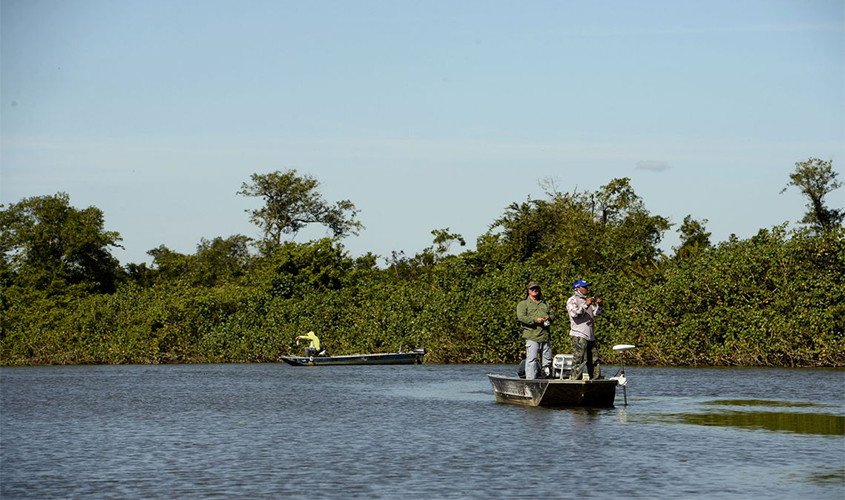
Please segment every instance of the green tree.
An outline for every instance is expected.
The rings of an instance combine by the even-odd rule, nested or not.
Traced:
[[[828,233],[841,224],[845,215],[842,210],[830,208],[825,205],[824,199],[827,194],[841,187],[843,183],[836,181],[838,173],[833,170],[832,160],[825,161],[815,158],[810,158],[803,162],[797,162],[795,171],[790,175],[790,181],[781,193],[785,192],[790,186],[796,186],[809,200],[807,206],[808,210],[800,222],[809,225],[812,230],[819,234]]]
[[[436,256],[438,261],[442,261],[446,256],[452,244],[456,242],[462,247],[466,245],[464,238],[458,233],[450,233],[450,228],[436,229],[431,231],[431,233],[434,237],[434,246],[433,250]]]
[[[153,269],[147,269],[145,265],[135,265],[127,266],[128,273],[137,284],[147,286],[155,282],[161,283],[166,281],[181,280],[193,285],[212,286],[240,277],[246,272],[252,260],[249,250],[250,238],[242,235],[235,235],[228,238],[217,237],[211,240],[202,238],[194,255],[181,254],[162,245],[147,252],[153,259]]]
[[[614,179],[594,193],[586,192],[561,193],[556,191],[550,192],[547,200],[529,200],[522,204],[514,203],[506,208],[506,213],[492,224],[488,233],[478,240],[478,250],[482,256],[504,259],[508,262],[534,260],[542,264],[575,268],[582,272],[605,269],[622,269],[633,265],[644,266],[659,256],[658,244],[670,224],[666,218],[650,214],[631,186],[628,178]]]
[[[251,261],[249,249],[250,238],[242,235],[234,235],[228,238],[217,237],[212,240],[201,239],[200,243],[197,247],[195,267],[198,281],[206,286],[210,286],[225,280],[237,278],[244,274]]]
[[[682,244],[674,248],[676,256],[681,257],[681,256],[688,257],[711,247],[710,237],[711,233],[706,231],[705,226],[708,220],[704,219],[699,220],[693,219],[691,215],[686,215],[682,224],[677,231],[680,235]]]
[[[425,248],[419,253],[412,257],[407,257],[403,251],[393,251],[391,256],[385,259],[391,273],[398,277],[407,278],[415,278],[449,258],[448,252],[452,244],[457,242],[461,246],[465,246],[466,242],[459,233],[450,233],[448,227],[444,229],[437,229],[430,231],[434,237],[432,246]]]
[[[273,296],[282,298],[303,297],[313,292],[321,293],[327,290],[338,289],[343,285],[344,279],[355,266],[355,261],[348,256],[341,245],[329,238],[322,239],[300,244],[293,242],[285,242],[271,254],[257,260],[254,272],[249,281],[257,284]]]
[[[614,270],[624,269],[633,265],[640,266],[651,264],[660,254],[658,247],[665,231],[669,229],[670,224],[667,218],[650,214],[645,207],[643,200],[634,191],[629,178],[622,178],[613,180],[598,190],[594,197],[593,215],[597,223],[591,231],[592,235],[591,244],[601,256],[599,261],[603,267]]]
[[[340,239],[351,234],[356,235],[363,226],[356,218],[358,211],[351,201],[343,200],[331,205],[324,200],[318,190],[319,182],[311,176],[305,175],[299,176],[294,168],[283,172],[279,171],[268,174],[252,174],[250,183],[244,183],[238,194],[245,196],[260,197],[264,199],[264,206],[255,210],[247,210],[250,215],[250,220],[261,228],[264,234],[262,251],[266,253],[281,246],[284,234],[294,236],[309,224],[316,223],[324,225],[332,232],[334,238]]]
[[[0,250],[2,254],[2,273],[5,287],[11,284],[27,288],[42,290],[52,294],[65,294],[70,286],[85,292],[114,292],[117,282],[122,276],[119,262],[110,253],[110,247],[119,247],[120,233],[104,230],[104,218],[101,210],[93,206],[80,210],[71,206],[69,197],[65,192],[54,195],[27,198],[0,210]]]
[[[152,265],[157,279],[174,280],[187,275],[191,269],[194,256],[184,254],[171,250],[164,245],[157,247],[146,252],[154,259]]]
[[[484,249],[483,245],[500,246],[505,251],[497,252],[503,258],[509,260],[523,261],[533,256],[541,247],[542,236],[547,222],[542,217],[542,208],[546,202],[529,199],[522,203],[515,202],[510,204],[503,215],[492,223],[485,237],[480,239],[479,245],[485,253],[493,253],[488,249]]]
[[[628,177],[613,180],[601,188],[592,198],[594,202],[593,210],[599,218],[602,224],[618,223],[622,222],[633,213],[642,211],[643,203],[640,197],[636,195],[633,188],[630,184],[630,180]]]

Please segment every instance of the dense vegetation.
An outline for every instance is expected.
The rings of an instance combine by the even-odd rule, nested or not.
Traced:
[[[593,292],[605,298],[606,312],[596,329],[606,360],[616,361],[609,347],[617,343],[637,343],[633,363],[671,365],[845,366],[845,236],[841,212],[825,207],[824,195],[839,187],[830,163],[812,159],[798,163],[789,183],[810,198],[803,229],[787,231],[786,225],[761,230],[754,237],[711,244],[704,221],[687,216],[678,229],[682,242],[669,257],[657,249],[670,224],[666,218],[649,213],[626,179],[616,179],[594,192],[561,193],[548,183],[546,199],[512,203],[477,242],[476,250],[451,255],[450,247],[465,240],[447,229],[433,230],[433,245],[413,257],[394,252],[380,269],[374,254],[351,258],[340,239],[363,228],[351,201],[329,204],[320,197],[316,180],[292,171],[253,176],[239,194],[263,197],[266,206],[250,214],[265,236],[258,242],[241,235],[200,241],[195,254],[183,255],[162,246],[148,251],[154,262],[121,267],[108,250],[119,245],[120,235],[103,230],[103,214],[98,208],[75,209],[66,194],[28,198],[0,210],[0,301],[0,363],[8,365],[275,361],[283,353],[301,352],[293,337],[314,329],[332,353],[379,352],[424,345],[429,363],[514,363],[523,352],[514,308],[529,280],[542,282],[547,299],[561,312],[573,280],[582,277],[595,283]],[[311,223],[329,226],[335,238],[296,243],[283,239]],[[553,348],[569,351],[566,318],[553,329]]]

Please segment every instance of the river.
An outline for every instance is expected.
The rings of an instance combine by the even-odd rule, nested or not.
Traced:
[[[0,498],[28,498],[403,498],[705,498],[845,499],[845,374],[842,370],[714,368],[661,368],[627,367],[627,407],[620,387],[614,409],[539,409],[496,403],[486,373],[515,373],[514,366],[462,365],[296,367],[281,364],[207,364],[1,368],[0,373]],[[614,375],[616,367],[605,367],[605,375]]]

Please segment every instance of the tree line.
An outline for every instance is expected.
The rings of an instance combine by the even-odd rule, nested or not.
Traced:
[[[657,247],[671,224],[667,217],[651,214],[626,178],[614,179],[595,191],[561,191],[551,182],[544,182],[545,197],[510,204],[477,241],[476,250],[451,251],[466,244],[462,236],[445,228],[432,230],[432,245],[411,257],[395,250],[380,268],[377,254],[350,257],[341,240],[364,229],[352,201],[327,202],[321,195],[318,180],[293,170],[253,175],[238,194],[263,199],[264,205],[248,214],[263,233],[257,240],[241,235],[201,240],[193,254],[175,252],[162,245],[148,252],[153,262],[121,266],[110,251],[120,246],[120,234],[103,228],[104,215],[98,208],[74,209],[66,193],[28,198],[0,209],[0,363],[7,365],[233,362],[268,362],[298,350],[293,337],[313,329],[334,354],[382,352],[418,346],[427,347],[429,363],[517,363],[524,353],[514,309],[528,281],[542,282],[546,299],[561,313],[575,278],[587,277],[594,285],[592,292],[605,298],[605,312],[596,329],[604,359],[613,360],[612,344],[638,343],[630,362],[649,365],[698,366],[845,366],[845,234],[842,211],[827,206],[824,196],[841,187],[831,162],[812,158],[798,163],[785,188],[798,188],[809,202],[800,228],[762,228],[754,237],[711,243],[705,220],[688,215],[678,227],[681,243],[667,256]],[[292,236],[311,223],[328,227],[331,237],[296,244]],[[564,353],[569,347],[566,319],[553,326],[552,348]]]

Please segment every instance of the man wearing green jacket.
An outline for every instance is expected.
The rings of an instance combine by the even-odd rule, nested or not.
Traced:
[[[542,369],[552,364],[552,350],[550,344],[550,326],[554,319],[554,314],[551,308],[544,299],[539,284],[531,281],[527,286],[527,293],[524,299],[517,306],[517,317],[522,327],[522,337],[525,341],[526,351],[525,379],[538,379],[538,373],[542,373]],[[542,359],[542,364],[538,364],[538,357]],[[546,378],[544,374],[539,378]]]

